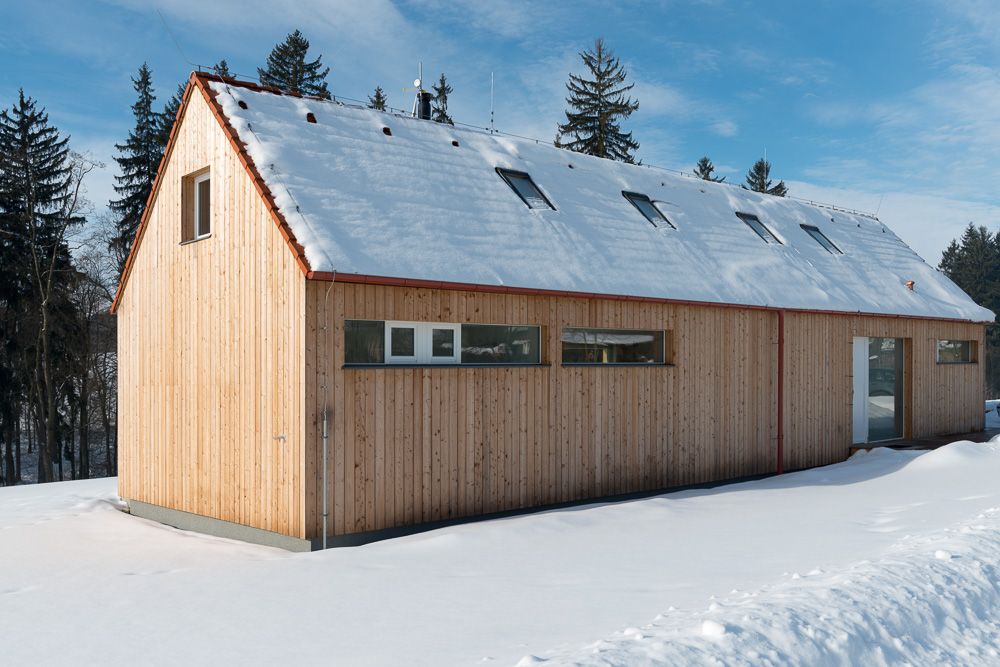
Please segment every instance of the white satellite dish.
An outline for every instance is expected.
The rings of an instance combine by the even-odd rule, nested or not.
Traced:
[[[419,88],[420,88],[421,84],[421,80],[418,78],[414,80],[414,87]]]

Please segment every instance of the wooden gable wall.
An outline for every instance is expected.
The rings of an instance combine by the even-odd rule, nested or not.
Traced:
[[[165,169],[117,311],[119,342],[119,494],[123,497],[300,537],[304,535],[303,493],[304,311],[305,279],[201,92],[194,88]],[[212,237],[181,245],[182,178],[205,167],[211,167]]]

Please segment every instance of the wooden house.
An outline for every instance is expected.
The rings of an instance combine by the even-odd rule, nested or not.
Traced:
[[[843,462],[853,443],[982,430],[984,324],[994,319],[875,218],[574,153],[530,141],[286,93],[205,74],[193,74],[115,300],[119,331],[119,492],[137,514],[179,526],[297,549],[354,544],[444,521]]]

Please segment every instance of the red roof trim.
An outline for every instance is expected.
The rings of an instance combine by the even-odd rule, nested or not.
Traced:
[[[982,324],[992,324],[989,322],[977,322],[955,318],[940,318],[925,316],[875,313],[854,311],[815,310],[799,308],[785,308],[766,306],[622,295],[580,292],[466,283],[460,283],[357,274],[309,271],[305,277],[311,280],[361,284],[493,293],[551,297],[574,298],[651,303],[716,308],[811,314],[822,314],[842,316],[859,316],[898,319],[910,319]]]

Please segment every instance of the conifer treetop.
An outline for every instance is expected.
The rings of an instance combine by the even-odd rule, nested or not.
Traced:
[[[309,47],[309,42],[297,29],[286,37],[285,41],[276,45],[267,59],[265,69],[258,68],[258,75],[262,85],[272,86],[280,89],[328,99],[331,98],[325,79],[331,68],[322,68],[321,55],[311,62],[307,61],[306,57]]]
[[[67,163],[69,137],[60,139],[57,129],[49,125],[45,109],[37,109],[36,103],[20,89],[18,103],[9,110],[0,111],[0,175],[0,196],[1,212],[18,216],[37,214],[53,214],[61,208],[67,196],[70,169]]]
[[[763,158],[760,158],[748,172],[746,178],[746,185],[741,184],[741,188],[782,197],[787,196],[787,188],[782,180],[778,184],[773,185],[769,177],[771,164]]]
[[[719,177],[713,177],[714,166],[711,160],[707,156],[699,159],[696,165],[693,173],[700,179],[713,182],[724,182],[726,178],[725,176]]]
[[[130,247],[146,206],[163,152],[161,140],[163,116],[152,109],[155,99],[150,70],[145,62],[139,69],[138,77],[132,79],[138,100],[132,107],[135,123],[125,143],[114,145],[120,154],[114,158],[122,174],[116,175],[114,189],[122,198],[109,202],[109,208],[119,217],[118,234],[112,242],[119,251]]]
[[[570,150],[630,163],[634,162],[634,152],[640,145],[632,139],[632,132],[622,132],[618,122],[629,117],[639,106],[638,100],[633,100],[625,95],[635,84],[625,84],[627,73],[603,38],[596,38],[592,47],[579,54],[589,71],[591,78],[570,74],[566,86],[571,96],[565,98],[571,109],[566,111],[566,123],[558,125],[556,145]]]
[[[165,150],[178,113],[181,106],[186,88],[186,84],[179,84],[176,92],[166,103],[163,111],[158,116],[156,122],[156,134],[155,139],[160,148],[161,152]]]
[[[435,94],[432,107],[431,119],[437,122],[452,125],[455,125],[448,111],[448,95],[453,92],[453,88],[447,83],[445,74],[442,73],[438,83],[432,87]]]
[[[380,86],[377,86],[373,94],[368,96],[368,108],[378,110],[383,112],[387,110],[387,96]]]

